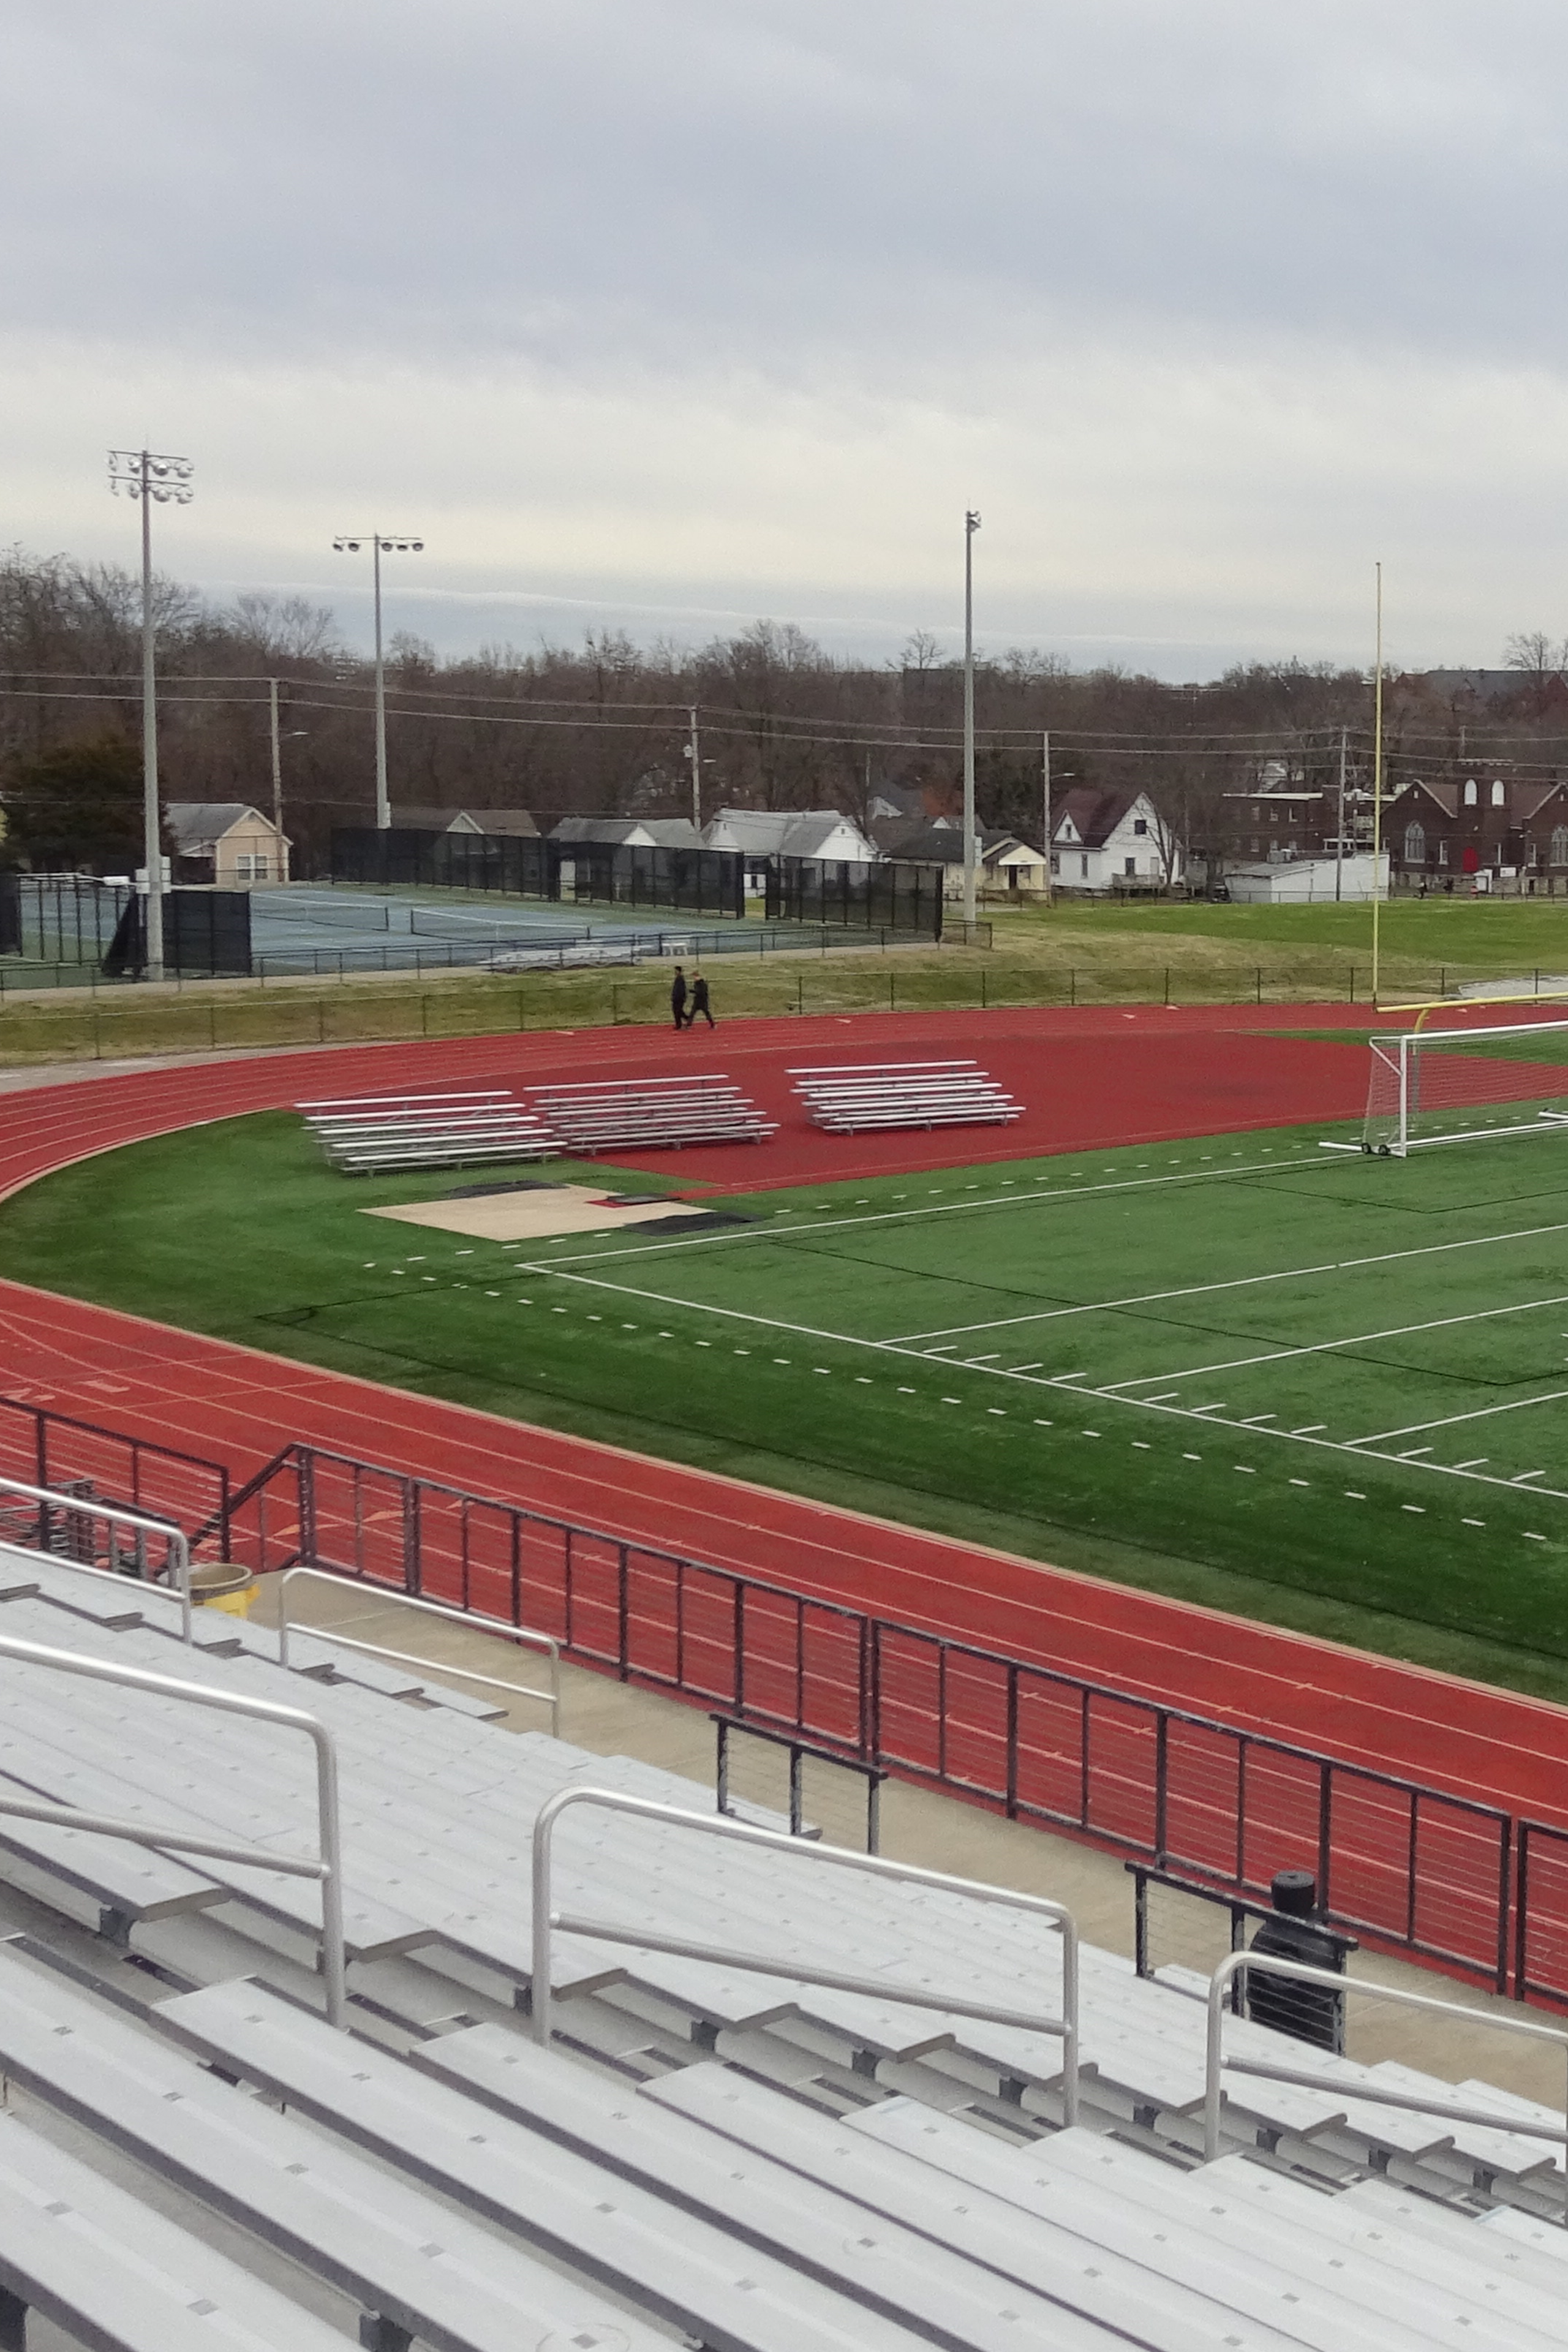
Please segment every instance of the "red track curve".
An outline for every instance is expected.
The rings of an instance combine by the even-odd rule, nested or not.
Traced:
[[[343,1376],[0,1280],[0,1385],[6,1393],[225,1459],[244,1475],[293,1437],[534,1507],[1321,1749],[1507,1809],[1568,1824],[1568,1712],[1545,1704],[763,1488]],[[1328,1041],[1265,1039],[1258,1032],[1363,1020],[1341,1008],[908,1015],[739,1024],[693,1042],[704,1066],[725,1068],[791,1122],[763,1150],[657,1155],[641,1161],[733,1189],[858,1175],[1352,1115],[1363,1084],[1364,1055]],[[0,1197],[67,1162],[155,1133],[321,1094],[486,1079],[521,1083],[584,1070],[661,1071],[692,1057],[693,1040],[622,1030],[306,1052],[95,1078],[5,1097]],[[796,1059],[847,1048],[860,1055],[975,1049],[1033,1105],[1029,1119],[977,1155],[973,1138],[822,1139],[789,1113],[784,1071]]]

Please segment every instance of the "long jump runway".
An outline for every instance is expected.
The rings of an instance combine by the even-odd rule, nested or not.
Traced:
[[[580,1522],[1376,1767],[1512,1811],[1568,1823],[1568,1710],[949,1539],[328,1371],[0,1280],[0,1388],[12,1396],[226,1461],[243,1477],[294,1438]],[[1365,1021],[1342,1007],[968,1014],[737,1023],[696,1050],[788,1109],[786,1067],[804,1055],[976,1053],[1032,1105],[1027,1126],[999,1132],[995,1158],[1355,1115],[1364,1085],[1364,1054],[1345,1045],[1258,1034]],[[288,1104],[313,1094],[668,1069],[689,1055],[691,1041],[642,1031],[544,1034],[279,1055],[98,1077],[9,1095],[0,1152],[0,1196],[70,1160],[189,1124]],[[845,1140],[817,1136],[795,1112],[777,1146],[704,1153],[647,1155],[638,1163],[740,1190],[903,1167],[975,1164],[974,1134]]]

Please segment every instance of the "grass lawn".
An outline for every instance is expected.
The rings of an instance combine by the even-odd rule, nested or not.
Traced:
[[[1365,904],[1291,908],[1140,904],[1119,906],[1065,900],[1054,908],[992,909],[993,948],[913,945],[727,954],[709,961],[719,1016],[1102,1003],[1366,1002],[1370,986],[1370,909]],[[68,1061],[254,1046],[483,1034],[509,1029],[664,1023],[668,1016],[668,965],[513,976],[426,974],[352,979],[54,990],[37,996],[0,992],[0,1064]],[[1384,996],[1427,998],[1465,980],[1568,974],[1568,900],[1399,900],[1384,909]]]
[[[460,1175],[349,1181],[325,1171],[291,1113],[234,1120],[129,1148],[60,1172],[0,1209],[0,1261],[14,1276],[366,1376],[713,1467],[1558,1696],[1568,1691],[1568,1171],[1552,1139],[1496,1141],[1393,1162],[1321,1152],[1318,1132],[1280,1131],[725,1200],[747,1223],[689,1235],[619,1234],[506,1246],[362,1216],[366,1207],[444,1194]]]

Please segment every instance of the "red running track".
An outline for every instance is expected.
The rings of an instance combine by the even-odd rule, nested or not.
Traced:
[[[226,1461],[243,1475],[294,1438],[467,1487],[1353,1759],[1508,1810],[1568,1824],[1568,1713],[1554,1706],[828,1507],[350,1378],[0,1281],[0,1381],[5,1392]],[[975,1051],[1032,1104],[1028,1122],[998,1135],[991,1158],[1352,1115],[1365,1082],[1363,1053],[1321,1040],[1263,1039],[1258,1031],[1358,1020],[1341,1007],[1250,1012],[1149,1011],[894,1016],[739,1024],[710,1040],[619,1031],[313,1052],[98,1078],[9,1097],[0,1158],[0,1196],[62,1163],[150,1134],[323,1093],[602,1070],[663,1071],[691,1054],[749,1081],[761,1099],[787,1103],[787,1065],[842,1045],[864,1055]],[[749,1148],[644,1159],[738,1189],[900,1167],[973,1164],[974,1138],[826,1139],[793,1120],[791,1131],[752,1155]]]

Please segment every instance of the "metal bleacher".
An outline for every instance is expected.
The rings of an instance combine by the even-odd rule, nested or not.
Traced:
[[[184,2352],[216,2343],[312,2352],[355,2338],[373,2352],[651,2352],[681,2341],[720,2352],[1259,2352],[1559,2347],[1567,2271],[1561,2110],[1318,2050],[1227,2016],[1226,2051],[1310,2079],[1232,2075],[1217,2160],[1203,2161],[1207,1980],[1168,1969],[1153,1980],[1021,1908],[801,1841],[712,1831],[713,1794],[661,1769],[489,1722],[493,1706],[296,1626],[283,1668],[273,1628],[199,1611],[187,1643],[177,1594],[0,1544],[0,1802],[47,1800],[279,1853],[307,1842],[318,1789],[308,1746],[270,1722],[181,1703],[174,1685],[308,1710],[335,1743],[349,1968],[346,2032],[323,2015],[321,1898],[315,1885],[201,1853],[174,1853],[0,1811],[0,2352],[24,2345],[29,2309],[70,2339],[119,2352]],[[553,1929],[548,2008],[534,2015],[531,1872],[547,1805],[549,1916],[632,1922],[627,1939]],[[1079,2121],[1066,2119],[1062,2034],[973,2013],[1069,2013],[1069,1973],[1081,1988]],[[54,1674],[19,1642],[165,1679],[157,1690]],[[1437,2116],[1379,2104],[1380,2090],[1469,2105]],[[593,1791],[647,1801],[656,1811],[610,1811]],[[914,2002],[841,1987],[847,1971]]]
[[[939,1062],[841,1066],[792,1069],[789,1074],[815,1124],[825,1130],[840,1133],[898,1129],[932,1129],[939,1126],[1013,1123],[1022,1115],[1023,1106],[973,1060]]]
[[[525,1090],[539,1117],[561,1139],[561,1147],[588,1157],[609,1149],[679,1148],[690,1144],[763,1140],[778,1130],[734,1082],[720,1073],[673,1077],[535,1086]]]
[[[407,1169],[547,1159],[559,1153],[563,1144],[545,1120],[508,1090],[341,1099],[296,1105],[331,1164],[345,1173],[369,1173]]]

